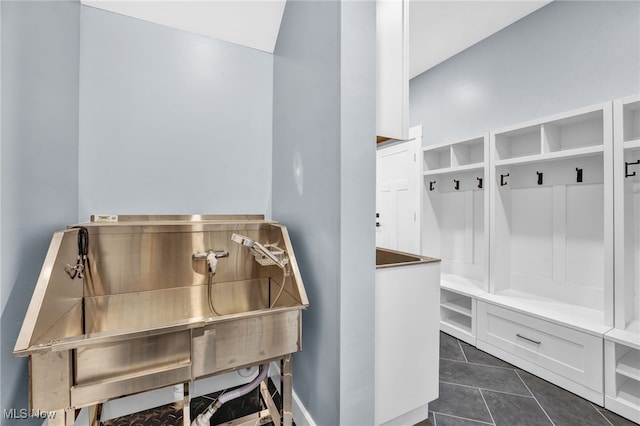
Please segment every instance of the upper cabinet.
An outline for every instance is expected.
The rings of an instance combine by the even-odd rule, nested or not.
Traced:
[[[383,138],[404,140],[408,139],[409,89],[409,0],[377,0],[377,126],[376,133],[379,138]]]

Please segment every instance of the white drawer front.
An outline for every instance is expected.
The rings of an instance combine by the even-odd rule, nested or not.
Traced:
[[[499,348],[548,370],[595,390],[602,392],[603,386],[603,339],[524,314],[483,302],[478,301],[477,330],[477,339]]]

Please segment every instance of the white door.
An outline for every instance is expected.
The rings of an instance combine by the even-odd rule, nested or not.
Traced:
[[[419,254],[420,250],[420,190],[421,140],[421,126],[410,129],[410,140],[402,142],[391,142],[377,149],[376,198],[376,245],[379,247]]]

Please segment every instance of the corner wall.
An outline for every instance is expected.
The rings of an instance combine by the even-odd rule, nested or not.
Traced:
[[[423,145],[466,139],[482,132],[544,116],[640,92],[640,1],[555,1],[422,74],[410,80],[410,126],[424,125]]]
[[[2,202],[0,216],[1,271],[0,286],[2,309],[1,342],[2,409],[24,409],[28,408],[28,385],[27,358],[14,358],[12,352],[53,232],[77,220],[78,198],[78,71],[79,3],[68,1],[51,2],[47,1],[2,1],[1,31],[2,123],[0,177]],[[3,419],[1,424],[41,424],[37,419],[14,420]]]
[[[273,180],[273,218],[288,226],[311,306],[303,315],[303,350],[294,356],[294,390],[316,423],[322,425],[354,425],[373,424],[373,352],[375,245],[375,2],[289,1],[286,6],[275,52],[274,77]]]

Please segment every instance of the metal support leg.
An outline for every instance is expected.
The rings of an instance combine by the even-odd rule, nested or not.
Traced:
[[[188,426],[191,424],[190,415],[190,403],[189,386],[189,382],[185,382],[183,385],[183,408],[182,406],[183,414],[183,425]]]
[[[274,425],[281,425],[281,418],[280,413],[270,393],[269,392],[267,383],[269,379],[268,376],[260,385],[260,390],[262,397],[269,412]]]
[[[281,381],[282,403],[283,408],[281,418],[281,424],[284,426],[292,426],[293,421],[292,412],[292,358],[291,354],[286,354],[281,361]]]
[[[47,421],[48,426],[68,426],[68,424],[66,420],[66,411],[63,409],[59,410],[56,410],[54,415],[50,418],[49,417],[48,422]]]
[[[64,417],[66,422],[66,426],[72,426],[75,424],[75,420],[78,412],[76,409],[72,408],[68,408],[64,410],[63,409],[64,413],[63,417]]]
[[[102,410],[103,405],[104,404],[101,403],[94,405],[88,407],[89,423],[90,426],[100,426],[100,421]]]

